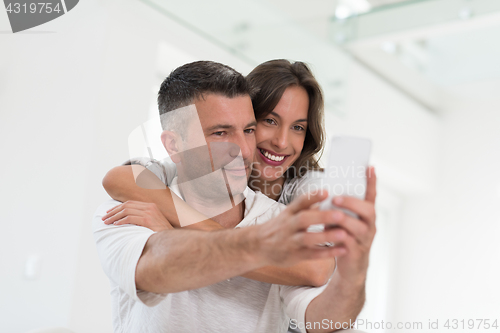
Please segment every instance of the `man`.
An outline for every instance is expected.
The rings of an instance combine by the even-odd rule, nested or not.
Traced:
[[[116,205],[117,201],[111,201],[98,209],[93,224],[94,234],[103,268],[111,281],[114,310],[114,331],[138,332],[286,332],[289,317],[303,329],[305,321],[311,322],[309,332],[332,331],[339,328],[331,325],[325,328],[324,322],[340,323],[355,319],[364,302],[364,287],[370,246],[375,232],[373,202],[375,198],[375,179],[370,177],[367,192],[367,202],[347,197],[334,204],[350,209],[359,215],[362,220],[355,220],[339,212],[311,210],[312,205],[326,198],[325,192],[298,199],[286,209],[259,193],[247,189],[240,191],[242,165],[247,170],[255,149],[255,120],[244,77],[227,66],[209,62],[198,62],[179,67],[163,83],[160,92],[170,104],[164,112],[171,112],[194,104],[199,118],[200,131],[211,148],[222,142],[231,143],[225,151],[232,156],[220,165],[234,166],[232,174],[220,174],[231,188],[230,195],[231,207],[212,219],[229,229],[215,232],[171,229],[155,233],[148,229],[130,225],[117,226],[104,224],[101,220],[106,210]],[[326,286],[319,288],[302,288],[273,285],[238,276],[269,265],[289,266],[302,260],[338,256],[337,271]],[[204,170],[203,161],[194,173],[188,168],[197,162],[188,152],[200,147],[200,141],[183,138],[181,133],[167,131],[162,139],[169,154],[178,161],[179,183],[187,185],[177,193],[188,202],[200,203],[199,186],[192,186],[192,181],[206,177],[218,177]],[[319,233],[309,233],[305,231],[311,224],[337,224],[341,227]],[[210,192],[210,199],[223,206],[223,190]],[[334,242],[336,246],[329,248],[315,245],[326,242]],[[234,200],[246,191],[246,198],[242,201]],[[233,145],[239,146],[238,153],[231,153]],[[211,179],[215,187],[219,183]]]

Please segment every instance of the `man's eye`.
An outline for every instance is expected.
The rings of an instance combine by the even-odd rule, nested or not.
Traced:
[[[223,131],[217,131],[219,132],[214,132],[213,135],[220,136],[224,135],[226,133]]]
[[[255,129],[251,128],[252,129],[247,129],[246,128],[245,133],[249,134],[253,134],[255,131]]]

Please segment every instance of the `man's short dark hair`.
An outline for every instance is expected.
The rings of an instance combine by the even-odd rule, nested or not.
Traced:
[[[163,82],[158,93],[158,104],[163,130],[171,130],[170,125],[177,122],[172,119],[168,113],[194,103],[195,99],[202,98],[204,94],[214,93],[231,98],[238,96],[249,94],[249,86],[243,75],[230,67],[216,62],[208,61],[198,61],[183,65],[174,70],[170,74]]]

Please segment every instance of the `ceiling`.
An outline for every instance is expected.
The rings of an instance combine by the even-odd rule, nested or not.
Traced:
[[[309,0],[305,6],[303,1],[291,0],[256,0],[282,13],[299,25],[314,33],[314,34],[323,38],[328,38],[329,23],[332,18],[334,18],[338,7],[349,7],[351,14],[361,14],[373,10],[377,10],[387,6],[396,5],[416,1],[414,0]]]
[[[338,83],[343,80],[348,61],[358,61],[431,110],[438,108],[438,97],[440,89],[481,80],[500,80],[500,67],[497,60],[500,55],[500,0],[308,0],[306,6],[302,0],[221,0],[181,2],[174,0],[141,0],[191,28],[239,56],[253,66],[266,60],[280,57],[305,60],[322,70],[317,74],[323,85],[331,86],[330,92],[339,90]]]

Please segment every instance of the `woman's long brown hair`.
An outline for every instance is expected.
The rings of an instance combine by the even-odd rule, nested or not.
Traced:
[[[253,107],[257,121],[264,119],[276,106],[287,88],[291,86],[296,86],[303,87],[306,91],[309,98],[308,121],[306,134],[302,151],[300,156],[294,163],[285,173],[286,178],[302,177],[307,170],[316,170],[321,169],[318,162],[323,151],[325,140],[324,115],[324,103],[322,90],[308,66],[302,62],[292,62],[282,59],[265,62],[257,66],[246,78],[250,85],[251,94]]]

